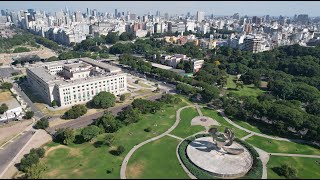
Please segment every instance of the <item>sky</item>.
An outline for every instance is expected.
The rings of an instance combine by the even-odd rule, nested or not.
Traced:
[[[75,11],[79,10],[86,13],[86,8],[96,9],[100,12],[105,12],[114,13],[114,9],[118,9],[118,12],[125,12],[129,11],[136,14],[141,15],[147,14],[149,12],[154,14],[158,9],[162,16],[165,13],[169,13],[169,15],[178,14],[182,14],[186,15],[188,11],[195,16],[197,11],[204,11],[206,15],[232,15],[237,12],[241,15],[246,15],[251,16],[255,15],[260,16],[266,15],[277,16],[281,15],[286,16],[292,16],[295,14],[307,14],[312,17],[320,15],[319,6],[320,8],[320,1],[0,1],[0,9],[19,10],[33,9],[38,10],[44,10],[47,12],[54,12],[63,9],[67,6],[69,10]]]

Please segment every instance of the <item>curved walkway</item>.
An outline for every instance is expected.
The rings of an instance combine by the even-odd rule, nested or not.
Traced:
[[[144,145],[150,142],[154,141],[163,137],[169,134],[172,130],[176,128],[180,121],[180,113],[183,109],[191,107],[195,107],[195,105],[188,105],[190,106],[185,106],[181,108],[176,111],[176,120],[172,127],[171,127],[166,131],[160,135],[147,140],[133,147],[126,156],[123,161],[121,167],[120,174],[120,178],[122,179],[126,179],[126,170],[128,162],[133,153],[139,148]]]
[[[224,112],[221,108],[220,110],[216,110],[222,115],[225,120],[231,124],[239,129],[240,129],[247,132],[248,133],[250,133],[254,135],[270,139],[278,140],[283,141],[295,142],[300,143],[305,143],[308,141],[297,139],[290,139],[278,137],[271,136],[255,132],[242,127],[235,123],[227,117],[226,116],[224,113]]]

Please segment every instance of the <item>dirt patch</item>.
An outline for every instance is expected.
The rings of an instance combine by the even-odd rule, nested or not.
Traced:
[[[49,170],[46,171],[48,171],[44,177],[58,178],[57,177],[59,175],[61,175],[61,173],[59,169],[53,169]],[[61,176],[59,178],[63,178]]]
[[[14,99],[11,95],[10,91],[2,91],[4,92],[0,92],[0,102],[8,101]]]
[[[144,169],[144,167],[145,167],[143,162],[137,162],[128,167],[127,171],[126,175],[127,174],[132,178],[139,178],[142,173]]]
[[[172,119],[176,116],[174,115],[170,115],[169,118]]]
[[[46,150],[45,155],[46,156],[51,152],[57,149],[61,148],[65,148],[70,150],[69,153],[70,156],[76,156],[80,155],[80,150],[75,148],[73,148],[63,145],[59,145],[57,146],[51,147]]]

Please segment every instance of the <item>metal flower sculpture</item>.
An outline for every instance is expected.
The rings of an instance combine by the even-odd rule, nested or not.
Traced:
[[[242,148],[231,148],[226,146],[231,146],[233,143],[234,138],[234,134],[232,130],[228,128],[225,128],[224,133],[218,132],[218,129],[216,128],[210,128],[208,132],[212,136],[213,140],[216,144],[220,151],[221,148],[225,151],[230,154],[236,155],[240,154],[244,152],[244,149]]]

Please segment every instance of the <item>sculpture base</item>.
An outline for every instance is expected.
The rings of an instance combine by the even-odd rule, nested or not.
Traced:
[[[246,148],[239,144],[235,142],[230,146],[227,147],[232,148],[243,148],[244,152],[238,155],[228,154],[222,147],[221,149],[216,146],[211,137],[203,137],[195,140],[191,142],[188,146],[186,150],[187,155],[191,162],[200,168],[209,172],[216,176],[228,178],[237,178],[242,176],[246,174],[250,169],[253,163],[253,159],[250,153]]]

